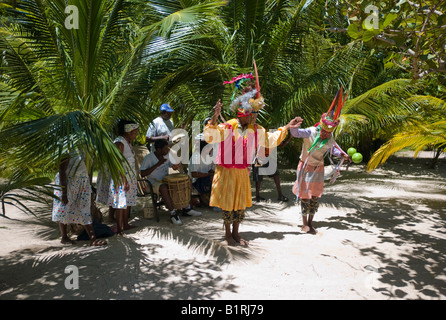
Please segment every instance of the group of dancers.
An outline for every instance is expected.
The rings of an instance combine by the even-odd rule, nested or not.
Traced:
[[[222,104],[219,100],[214,108],[214,115],[204,129],[204,136],[207,143],[219,143],[218,153],[216,159],[217,165],[212,184],[210,206],[218,207],[224,210],[222,214],[225,227],[225,239],[229,245],[245,245],[249,243],[240,237],[239,230],[240,223],[244,220],[246,209],[252,206],[251,188],[248,170],[259,149],[272,149],[276,147],[286,138],[288,133],[294,137],[303,139],[303,146],[297,170],[296,180],[292,190],[300,202],[303,225],[301,231],[314,234],[316,230],[312,223],[319,206],[318,200],[322,196],[324,181],[324,161],[325,155],[340,157],[349,162],[350,158],[339,146],[335,141],[332,133],[339,124],[339,117],[344,101],[342,87],[338,92],[328,111],[321,116],[321,121],[314,126],[304,129],[299,128],[304,120],[299,117],[294,118],[287,124],[274,132],[267,132],[263,127],[256,123],[257,114],[264,104],[258,83],[253,82],[253,74],[242,74],[223,84],[234,84],[234,98],[231,105],[231,110],[237,114],[236,118],[216,124],[221,112]],[[235,160],[237,155],[243,155],[242,159]]]
[[[202,136],[206,143],[218,144],[218,150],[215,161],[209,205],[221,209],[223,222],[225,227],[225,239],[228,245],[248,245],[247,241],[241,238],[239,231],[240,224],[245,218],[246,209],[252,206],[252,197],[249,170],[260,149],[271,150],[277,147],[289,134],[294,137],[303,139],[302,151],[297,168],[296,180],[292,189],[300,203],[300,212],[302,216],[302,231],[308,233],[317,233],[312,223],[319,206],[319,199],[322,195],[324,183],[324,159],[326,155],[339,157],[344,160],[351,161],[350,157],[339,146],[334,139],[333,132],[339,123],[340,112],[345,101],[341,87],[332,103],[329,110],[321,116],[321,120],[315,126],[303,129],[299,128],[304,120],[297,116],[284,126],[272,133],[256,123],[257,114],[264,105],[257,79],[251,74],[243,74],[223,83],[235,86],[230,108],[237,116],[225,122],[221,114],[222,104],[220,99],[213,109],[213,116],[205,125]],[[53,207],[53,221],[59,222],[63,243],[72,243],[66,232],[66,225],[73,223],[84,225],[93,245],[104,245],[104,241],[96,239],[93,231],[90,211],[91,205],[91,189],[87,171],[81,156],[72,154],[61,163],[55,182],[62,187],[55,190],[56,197]],[[128,220],[131,207],[136,205],[137,193],[137,174],[135,166],[135,154],[132,147],[132,142],[138,135],[139,125],[130,121],[121,121],[118,126],[119,136],[114,141],[116,146],[126,159],[129,165],[125,167],[124,183],[116,184],[105,172],[98,176],[96,201],[108,206],[117,223],[117,233],[122,233],[129,228]],[[146,165],[139,170],[144,175],[149,175],[156,171],[166,174],[168,147],[164,136],[159,139],[150,137],[149,132],[157,127],[152,125],[147,134],[147,142],[156,142],[151,154],[153,159],[148,159]],[[177,225],[179,220],[173,208],[168,208],[171,213],[171,221]],[[168,193],[161,183],[158,188],[163,198],[168,198]],[[168,113],[174,110],[164,103],[160,110]],[[193,210],[190,206],[186,210]]]

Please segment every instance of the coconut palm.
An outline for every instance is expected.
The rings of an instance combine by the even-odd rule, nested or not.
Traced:
[[[259,117],[259,122],[267,125],[278,126],[293,116],[300,115],[312,123],[321,112],[327,109],[332,98],[341,84],[349,84],[352,72],[359,70],[358,64],[363,66],[363,60],[369,56],[366,48],[359,42],[342,45],[335,44],[323,34],[324,1],[318,0],[283,1],[263,0],[265,1],[231,1],[221,9],[221,13],[211,26],[214,37],[206,39],[199,44],[208,48],[200,62],[194,61],[179,68],[163,82],[159,82],[160,88],[172,88],[172,83],[177,83],[176,78],[189,80],[168,93],[171,98],[184,106],[184,114],[188,114],[190,119],[203,120],[217,100],[221,98],[224,104],[228,106],[233,93],[230,87],[221,85],[223,81],[228,80],[241,73],[253,72],[253,59],[257,61],[261,90],[267,105]],[[231,116],[226,109],[222,111],[225,117]],[[313,29],[321,29],[320,34]]]
[[[181,63],[181,59],[175,59],[176,52],[189,43],[189,55],[197,54],[194,44],[200,29],[200,23],[213,17],[216,11],[223,3],[219,1],[189,1],[187,6],[182,6],[180,1],[136,1],[74,0],[69,2],[78,8],[79,29],[69,29],[64,25],[67,18],[65,1],[26,0],[17,2],[17,8],[3,6],[3,11],[7,19],[0,31],[0,50],[2,54],[1,75],[0,118],[2,122],[0,145],[3,159],[14,159],[11,164],[19,168],[29,164],[55,170],[61,155],[69,149],[80,149],[90,156],[90,160],[100,169],[108,165],[114,178],[119,179],[122,168],[119,161],[124,160],[113,145],[109,135],[118,118],[128,118],[144,125],[149,123],[154,114],[148,103],[158,103],[159,96],[149,93],[157,81],[166,76],[175,65]]]
[[[108,167],[113,178],[119,182],[124,171],[122,164],[125,160],[113,144],[114,128],[119,117],[134,120],[144,129],[154,116],[161,97],[156,89],[157,82],[169,77],[170,73],[189,57],[199,58],[203,49],[196,45],[197,39],[208,36],[205,29],[224,1],[210,1],[76,0],[68,1],[24,0],[15,2],[14,7],[3,3],[0,35],[0,167],[10,167],[10,172],[19,172],[31,167],[39,168],[44,172],[56,173],[62,155],[72,150],[79,150],[87,156],[87,165],[90,171],[95,167],[100,170]],[[66,13],[67,4],[74,6],[78,11]],[[187,53],[178,54],[185,46]]]
[[[6,217],[6,205],[11,205],[27,213],[34,214],[32,209],[29,207],[28,202],[33,202],[37,203],[48,204],[53,194],[53,189],[51,185],[51,179],[47,177],[35,177],[35,175],[29,172],[21,171],[19,172],[15,172],[10,175],[9,179],[0,181],[0,193],[1,211],[3,216]]]
[[[325,19],[326,14],[325,1],[232,1],[222,9],[220,18],[212,26],[216,36],[201,43],[208,48],[201,62],[186,64],[161,85],[164,89],[173,78],[188,78],[189,80],[170,92],[170,96],[184,106],[183,113],[188,124],[192,119],[203,120],[211,110],[211,106],[221,97],[225,106],[229,105],[233,90],[221,83],[240,73],[252,72],[254,58],[259,69],[261,91],[267,104],[257,121],[269,127],[279,126],[296,115],[302,116],[309,127],[319,121],[320,115],[327,110],[337,90],[342,84],[349,93],[337,135],[344,145],[352,144],[364,146],[363,152],[366,160],[370,155],[370,145],[380,132],[390,135],[389,128],[397,128],[413,110],[404,101],[416,87],[411,81],[392,74],[393,70],[384,69],[382,59],[370,54],[370,49],[361,41],[348,41],[347,37],[327,33]],[[339,17],[331,17],[340,23],[348,23]],[[227,111],[223,113],[226,118],[232,116]]]

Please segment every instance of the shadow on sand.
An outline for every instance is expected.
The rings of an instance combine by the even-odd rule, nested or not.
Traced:
[[[57,229],[48,216],[49,208],[43,208],[37,219],[25,220],[39,229],[39,236],[52,244],[44,247],[36,246],[14,252],[0,258],[0,299],[199,299],[217,299],[223,291],[236,292],[238,288],[230,282],[234,279],[224,271],[228,264],[238,260],[248,260],[257,253],[255,248],[230,248],[223,244],[223,232],[220,213],[211,210],[202,217],[187,221],[180,229],[170,225],[167,218],[158,223],[152,220],[136,219],[136,227],[124,237],[111,237],[106,247],[91,247],[85,242],[79,242],[73,246],[65,247],[59,244]],[[366,175],[361,166],[343,173],[333,186],[328,184],[320,204],[329,209],[347,211],[345,217],[334,216],[320,217],[315,227],[350,231],[354,230],[370,234],[379,239],[379,245],[357,244],[346,238],[342,244],[355,247],[363,256],[372,256],[379,260],[379,267],[375,269],[380,284],[373,288],[385,296],[400,299],[407,295],[406,288],[409,283],[427,297],[437,298],[446,296],[446,258],[443,251],[446,246],[446,212],[444,205],[446,197],[445,170],[433,171],[426,168],[423,160],[400,159],[389,161],[385,168]],[[295,205],[290,190],[296,172],[290,168],[281,175],[285,195],[291,198],[289,203],[254,203],[250,213],[253,222],[265,227],[288,222],[280,221],[275,217],[282,211]],[[248,241],[260,238],[279,240],[288,235],[302,235],[297,231],[277,232],[271,229],[264,231],[241,231]],[[69,290],[64,285],[70,274],[64,272],[67,266],[76,266],[79,271],[79,290]],[[272,180],[264,179],[264,188],[270,190],[271,198],[276,196]],[[389,254],[385,248],[390,245],[399,248],[398,254]],[[181,256],[182,250],[194,251],[194,258]]]
[[[379,244],[371,246],[364,245],[358,246],[346,238],[344,244],[356,246],[362,256],[376,256],[380,266],[377,271],[377,281],[394,288],[390,290],[378,287],[374,289],[389,297],[396,298],[404,298],[407,294],[404,289],[409,284],[427,297],[440,298],[446,296],[446,257],[443,252],[446,247],[446,210],[445,206],[446,194],[446,171],[442,162],[443,170],[428,169],[425,160],[409,158],[390,159],[384,170],[378,170],[368,174],[362,171],[343,174],[343,178],[334,185],[327,187],[322,199],[323,204],[334,209],[347,209],[347,215],[341,219],[337,217],[322,218],[317,227],[332,228],[340,230],[356,230],[375,235],[379,240]],[[400,248],[398,255],[392,255],[384,249],[390,245]]]

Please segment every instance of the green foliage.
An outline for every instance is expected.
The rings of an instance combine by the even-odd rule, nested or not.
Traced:
[[[117,119],[124,118],[135,121],[146,127],[156,114],[163,92],[156,90],[171,77],[170,70],[181,68],[187,58],[196,57],[204,50],[195,44],[197,39],[207,37],[204,27],[224,1],[189,1],[187,6],[178,1],[138,1],[74,0],[69,2],[78,8],[79,29],[70,29],[65,26],[66,15],[66,1],[25,0],[17,2],[17,7],[3,6],[5,22],[0,31],[0,50],[2,57],[0,84],[3,90],[0,96],[0,117],[2,124],[0,139],[1,159],[16,157],[12,164],[20,170],[25,165],[44,166],[51,172],[56,171],[60,157],[70,149],[78,149],[88,155],[88,163],[92,172],[92,163],[100,169],[107,166],[115,180],[119,180],[124,171],[121,163],[124,159],[114,146],[112,140]],[[188,56],[177,54],[181,47],[189,47]],[[135,6],[141,11],[135,12]]]
[[[430,132],[442,132],[446,83],[444,75],[444,16],[446,1],[425,1],[425,7],[409,0],[378,2],[378,28],[370,29],[366,22],[371,13],[365,10],[373,1],[295,0],[233,0],[229,1],[195,0],[24,0],[2,2],[0,20],[0,167],[10,168],[0,174],[10,180],[12,173],[29,172],[29,168],[39,168],[45,176],[53,177],[64,154],[74,148],[87,155],[87,165],[90,172],[108,167],[114,179],[119,181],[126,162],[113,144],[117,120],[122,117],[141,124],[140,143],[149,124],[158,115],[160,103],[168,102],[175,108],[174,119],[177,126],[191,130],[191,121],[202,121],[212,113],[212,107],[220,98],[224,105],[223,116],[227,119],[235,116],[228,111],[233,89],[221,83],[241,73],[253,72],[253,59],[257,62],[261,91],[267,104],[258,118],[258,122],[268,128],[277,128],[298,115],[304,118],[304,126],[312,126],[328,108],[341,84],[349,92],[336,136],[343,147],[358,146],[366,161],[374,150],[369,149],[374,141],[391,139],[401,132],[413,134],[413,126],[422,124]],[[79,29],[70,29],[65,26],[67,2],[79,9]],[[292,140],[282,152],[286,158],[297,159],[300,142]],[[442,141],[434,140],[423,145],[442,148]]]
[[[33,214],[33,210],[29,206],[29,202],[48,204],[48,202],[52,199],[53,193],[53,189],[51,185],[51,179],[47,177],[36,177],[36,173],[21,171],[17,171],[10,174],[9,180],[0,180],[0,198],[2,214],[6,218],[6,204],[13,206],[26,213]]]
[[[351,24],[347,28],[348,35],[353,39],[362,39],[369,47],[381,50],[385,56],[384,60],[385,68],[390,68],[395,65],[411,72],[414,79],[421,78],[432,72],[446,72],[446,55],[444,46],[446,1],[423,1],[423,4],[417,1],[397,0],[384,2],[364,1],[344,1],[341,6],[346,13]],[[371,11],[367,12],[366,7],[375,6]]]

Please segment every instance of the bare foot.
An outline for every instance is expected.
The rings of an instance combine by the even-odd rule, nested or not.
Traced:
[[[312,230],[311,229],[310,226],[306,225],[303,225],[301,229],[303,232],[308,233]]]
[[[233,236],[226,236],[225,238],[229,246],[236,246],[237,244],[237,242],[231,237]]]
[[[75,244],[75,242],[69,238],[62,238],[61,241],[62,244],[67,244],[71,245]]]
[[[249,242],[243,239],[238,235],[234,235],[234,233],[232,236],[233,238],[236,242],[237,243],[244,246],[248,246],[249,244]]]
[[[312,226],[310,226],[310,231],[307,233],[316,234],[317,232],[317,230]]]

